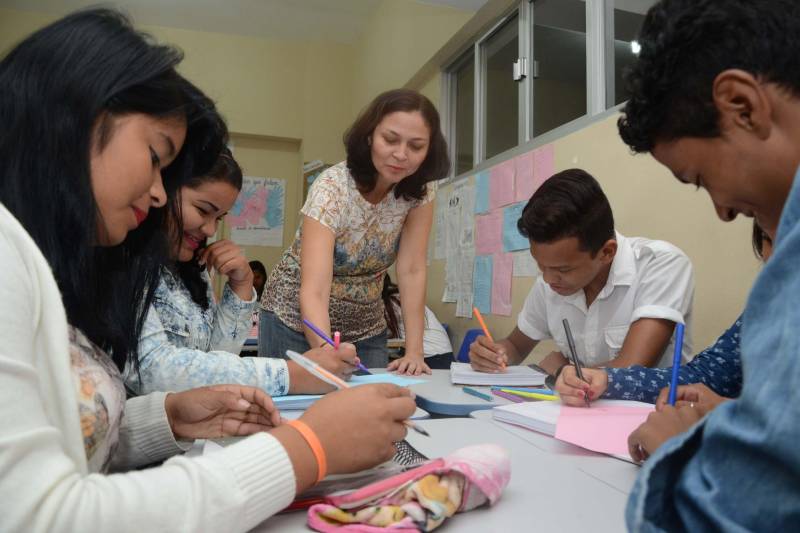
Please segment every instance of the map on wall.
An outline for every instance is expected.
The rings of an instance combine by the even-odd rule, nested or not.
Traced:
[[[234,205],[226,217],[226,222],[231,229],[230,236],[231,240],[241,245],[247,245],[281,247],[283,242],[285,195],[285,180],[268,178],[252,177],[244,177],[242,189]]]

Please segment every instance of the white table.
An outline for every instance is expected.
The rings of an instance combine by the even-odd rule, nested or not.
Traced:
[[[491,411],[481,410],[469,414],[473,418],[491,423],[497,427],[524,440],[544,452],[565,458],[571,462],[576,468],[591,476],[620,490],[627,494],[632,486],[639,471],[640,467],[636,465],[604,454],[591,451],[559,440],[541,433],[503,422],[493,420]]]
[[[407,439],[418,450],[430,457],[445,455],[460,447],[472,444],[495,443],[507,449],[511,455],[512,473],[510,483],[497,504],[492,508],[485,507],[454,516],[442,525],[442,531],[474,532],[519,531],[585,532],[600,533],[625,531],[624,510],[630,485],[618,487],[578,467],[573,456],[547,451],[489,421],[469,418],[419,420],[420,425],[430,432],[430,438],[410,432]],[[305,511],[271,517],[254,530],[260,533],[307,531]],[[624,462],[608,457],[601,457],[599,462],[607,462],[610,472],[624,467]]]

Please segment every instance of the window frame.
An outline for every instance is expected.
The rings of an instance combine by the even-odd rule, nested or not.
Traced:
[[[478,34],[441,67],[441,80],[442,124],[449,146],[452,161],[456,161],[455,143],[455,103],[456,73],[465,63],[471,48],[474,67],[473,138],[473,168],[456,175],[454,165],[449,179],[470,175],[540,144],[578,130],[617,111],[625,102],[615,106],[614,11],[616,0],[585,0],[586,18],[586,28],[587,110],[586,114],[536,137],[533,136],[535,119],[533,107],[533,54],[534,0],[519,0],[502,13],[486,30]],[[489,159],[485,157],[486,138],[485,103],[486,98],[483,65],[485,61],[484,47],[487,40],[514,16],[517,16],[518,28],[519,56],[526,64],[526,75],[518,84],[518,145]]]

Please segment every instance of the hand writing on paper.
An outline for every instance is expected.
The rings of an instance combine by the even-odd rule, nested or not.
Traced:
[[[697,384],[683,385],[678,386],[676,393],[676,407],[692,406],[703,416],[715,408],[722,403],[730,399],[717,394],[704,384],[696,383]],[[669,388],[665,387],[660,392],[656,402],[656,410],[659,411],[667,404],[669,392]]]
[[[629,453],[634,461],[641,462],[645,460],[651,455],[667,440],[686,431],[702,418],[700,413],[694,406],[687,406],[679,408],[667,405],[659,411],[654,412],[649,415],[645,423],[631,433],[628,439]]]
[[[584,368],[582,370],[585,381],[578,378],[576,372],[575,367],[571,365],[567,365],[562,369],[555,386],[555,390],[559,393],[562,403],[576,407],[586,407],[584,396],[588,395],[590,401],[597,400],[605,391],[608,384],[608,376],[606,372],[600,369]]]
[[[504,372],[508,363],[508,357],[506,353],[506,349],[503,345],[494,342],[484,335],[480,335],[476,339],[470,346],[469,353],[470,364],[473,369],[480,372],[495,373]]]
[[[217,385],[208,387],[198,388],[178,393],[171,393],[166,396],[165,409],[169,423],[174,435],[178,438],[213,438],[227,436],[242,436],[272,429],[281,423],[280,413],[268,395],[262,390],[254,387],[235,385]]]

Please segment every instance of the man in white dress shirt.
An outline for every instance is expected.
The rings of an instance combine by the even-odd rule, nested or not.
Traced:
[[[669,366],[674,348],[673,332],[676,322],[687,324],[681,353],[685,363],[691,356],[690,320],[694,286],[691,262],[681,250],[667,242],[636,237],[628,238],[615,231],[611,207],[598,182],[582,169],[569,169],[554,175],[536,191],[526,206],[518,223],[519,231],[530,240],[530,252],[542,273],[531,290],[518,317],[517,325],[506,338],[493,342],[481,335],[470,347],[470,362],[475,371],[500,372],[509,364],[519,364],[541,340],[553,339],[559,348],[544,358],[540,365],[548,373],[557,375],[568,360],[569,349],[562,321],[565,317],[569,322],[581,363],[592,367]]]

